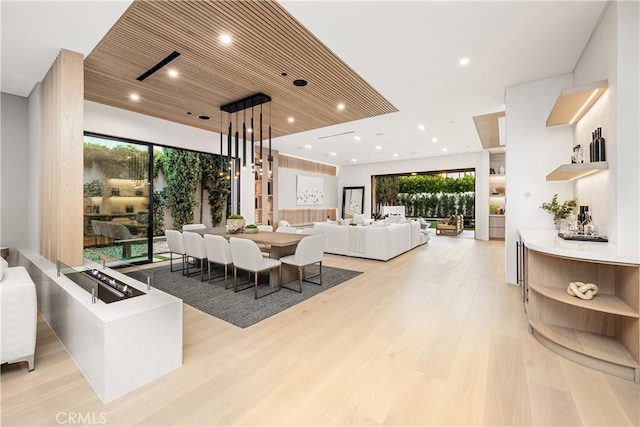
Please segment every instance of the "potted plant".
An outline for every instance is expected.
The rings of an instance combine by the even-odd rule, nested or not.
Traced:
[[[541,204],[541,208],[547,211],[553,215],[554,224],[559,227],[560,220],[565,219],[572,213],[577,204],[577,200],[575,199],[568,200],[562,203],[563,204],[558,203],[558,194],[554,194],[554,195],[550,203],[545,202]]]
[[[235,214],[231,215],[227,218],[226,225],[226,229],[228,233],[235,233],[239,232],[243,230],[245,226],[245,221],[242,215]]]
[[[258,229],[256,225],[254,224],[249,224],[244,227],[244,233],[250,234],[254,234],[258,232]]]

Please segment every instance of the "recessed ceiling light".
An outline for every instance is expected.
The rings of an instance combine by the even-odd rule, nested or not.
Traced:
[[[424,125],[420,124],[419,126],[418,124],[418,129],[422,131],[424,131],[426,129]]]
[[[357,141],[360,141],[362,138],[361,137],[356,135],[355,137],[354,135],[354,139]]]
[[[252,128],[247,128],[247,133],[252,133],[253,132]]]
[[[169,76],[174,78],[178,76],[178,72],[174,69],[170,69],[168,72]]]
[[[417,174],[418,173],[414,172],[410,174],[413,176],[417,176]]]
[[[394,157],[399,157],[399,154],[398,153],[394,153],[393,156]]]
[[[465,57],[459,60],[459,63],[461,66],[465,66],[469,64],[470,62],[469,58]]]
[[[136,93],[131,93],[130,95],[130,99],[134,101],[138,101],[140,98],[138,94]]]
[[[289,117],[288,120],[289,123],[293,123],[294,122],[294,118],[293,117]]]
[[[334,152],[330,152],[331,157],[332,156],[336,156],[337,154]]]
[[[345,104],[341,103],[340,102],[337,106],[338,110],[344,110],[345,108]]]
[[[293,81],[293,85],[297,86],[298,87],[303,87],[307,85],[307,81],[303,79],[297,79]]]
[[[352,158],[351,161],[353,162],[357,162],[357,159],[356,158]]]
[[[382,147],[378,145],[374,148],[377,150],[382,150]]]
[[[438,142],[438,138],[434,137],[430,140],[434,143],[437,143]]]
[[[447,148],[442,148],[443,153],[444,152],[447,152],[448,151]]]
[[[223,44],[227,45],[231,43],[232,39],[230,35],[226,33],[224,33],[220,35],[220,40]]]
[[[199,115],[198,118],[202,120],[210,120],[210,117],[205,115]]]
[[[304,147],[307,149],[311,149],[313,147],[311,145],[307,144],[306,143]]]

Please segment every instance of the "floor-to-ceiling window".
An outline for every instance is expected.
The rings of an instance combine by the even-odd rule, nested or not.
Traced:
[[[183,149],[164,147],[148,143],[101,135],[86,133],[84,144],[84,257],[96,261],[106,258],[122,260],[131,263],[141,263],[166,259],[168,248],[164,239],[165,229],[181,229],[184,224],[201,223],[208,227],[223,225],[231,209],[232,172],[226,157]],[[239,185],[233,190],[239,193]]]
[[[149,178],[150,170],[149,160],[151,151],[149,145],[89,135],[85,135],[84,146],[84,237],[85,257],[95,260],[105,257],[135,261],[150,261],[149,237],[151,237],[150,228],[150,209],[152,184]]]
[[[463,169],[461,170],[438,171],[372,176],[372,216],[376,217],[382,215],[384,206],[404,206],[405,216],[415,218],[420,217],[430,220],[445,218],[455,215],[464,215],[465,228],[475,229],[475,169]]]

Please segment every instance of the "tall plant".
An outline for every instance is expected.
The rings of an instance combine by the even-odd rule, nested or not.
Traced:
[[[380,214],[382,206],[388,206],[395,205],[399,190],[399,180],[397,176],[383,176],[379,177],[376,177],[376,212]]]
[[[201,156],[201,169],[202,173],[201,180],[201,187],[207,191],[210,210],[211,222],[214,226],[220,225],[222,222],[226,213],[228,200],[230,193],[230,182],[225,174],[220,168],[219,158],[210,154],[203,154]]]
[[[165,189],[153,192],[153,222],[152,226],[153,236],[159,236],[164,235],[165,230],[164,217],[164,208],[166,205],[166,200]]]
[[[202,174],[201,169],[200,154],[188,151],[168,148],[164,148],[164,158],[162,162],[162,168],[165,178],[167,184],[165,189],[166,193],[167,206],[171,209],[173,221],[173,227],[180,230],[184,224],[193,223],[194,215],[194,208],[196,205],[196,188]]]

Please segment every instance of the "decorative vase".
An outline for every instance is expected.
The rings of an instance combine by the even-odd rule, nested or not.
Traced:
[[[239,232],[243,230],[245,225],[245,220],[243,219],[227,219],[226,225],[226,229],[228,233],[235,233]]]

